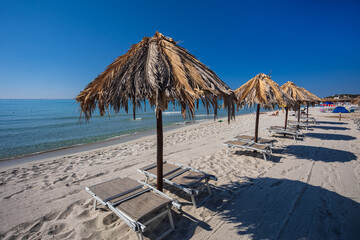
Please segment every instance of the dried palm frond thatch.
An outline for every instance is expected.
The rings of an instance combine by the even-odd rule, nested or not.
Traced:
[[[237,101],[238,107],[245,105],[245,104],[251,107],[256,104],[265,109],[273,109],[277,105],[281,107],[286,106],[293,106],[296,104],[292,98],[282,91],[279,85],[271,79],[271,77],[263,73],[260,73],[239,88],[235,90],[235,96],[237,97]]]
[[[323,102],[324,100],[316,96],[316,95],[309,91],[304,88],[300,87],[303,91],[309,95],[313,100],[312,102],[316,104],[317,103]]]
[[[288,82],[281,86],[282,90],[290,95],[298,104],[298,122],[300,122],[300,105],[302,104],[306,104],[307,106],[307,118],[308,116],[308,109],[310,104],[313,106],[317,103],[319,102],[319,98],[305,89],[301,87],[297,86],[297,85],[290,81],[288,81]],[[287,121],[288,109],[286,109],[285,126],[286,129]]]
[[[257,104],[256,118],[255,127],[255,137],[254,141],[257,142],[258,136],[258,129],[259,121],[260,107],[267,109],[274,109],[275,105],[278,105],[279,107],[283,107],[287,106],[294,107],[296,104],[292,98],[282,91],[279,85],[271,79],[271,77],[263,73],[260,73],[239,88],[235,90],[235,94],[237,98],[237,104],[238,108],[242,106],[247,105],[250,107]]]
[[[300,88],[310,96],[312,97],[313,101],[311,102],[307,102],[307,120],[308,118],[309,104],[311,103],[312,106],[316,105],[314,104],[319,104],[319,103],[324,101],[324,100],[318,97],[314,94],[304,88]]]
[[[215,117],[217,113],[218,100],[223,100],[223,107],[227,107],[228,111],[228,123],[235,115],[234,105],[235,99],[233,91],[212,71],[198,60],[185,49],[179,46],[172,38],[166,37],[157,31],[153,37],[144,37],[141,42],[132,46],[127,53],[119,57],[107,67],[105,71],[92,81],[87,86],[75,99],[80,105],[81,113],[87,120],[91,117],[97,106],[102,117],[111,107],[116,114],[123,107],[127,113],[129,101],[133,106],[133,114],[135,119],[135,109],[147,100],[153,106],[155,106],[157,122],[157,167],[158,171],[157,184],[158,189],[162,191],[163,136],[162,125],[162,111],[167,109],[169,103],[175,104],[175,102],[180,105],[183,118],[188,114],[190,118],[194,118],[194,111],[200,99],[208,112],[210,108],[214,108]]]
[[[304,92],[304,88],[298,87],[297,85],[290,81],[288,81],[288,82],[282,85],[281,88],[281,89],[293,98],[297,103],[302,104],[311,103],[313,104],[315,100],[315,99],[305,91]]]
[[[194,117],[195,103],[197,99],[201,100],[207,110],[217,104],[217,100],[224,100],[224,107],[234,108],[233,91],[212,71],[198,60],[185,49],[179,46],[172,38],[166,37],[157,31],[153,37],[144,37],[141,42],[132,46],[127,53],[119,57],[107,67],[105,71],[92,81],[88,85],[76,98],[80,105],[82,113],[88,119],[92,114],[96,107],[98,107],[102,116],[111,107],[116,113],[123,107],[127,113],[129,101],[135,106],[140,106],[143,101],[148,100],[150,104],[158,109],[163,111],[167,109],[169,102],[175,103],[175,99],[179,104],[184,118],[188,111],[190,119]],[[234,111],[230,111],[231,116],[234,116]]]

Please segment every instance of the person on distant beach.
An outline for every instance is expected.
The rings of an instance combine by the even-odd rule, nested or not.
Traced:
[[[276,111],[276,112],[269,115],[270,116],[278,116],[279,114],[279,110]]]

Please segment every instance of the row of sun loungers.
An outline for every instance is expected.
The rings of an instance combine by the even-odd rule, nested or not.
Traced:
[[[150,178],[157,179],[157,164],[150,165],[136,170],[145,175],[145,182],[135,180],[128,178],[119,178],[84,188],[94,199],[94,210],[96,210],[98,202],[108,208],[128,225],[131,229],[137,233],[139,239],[143,239],[143,233],[147,231],[149,225],[156,220],[162,218],[167,215],[170,227],[163,232],[157,239],[162,239],[172,232],[175,228],[170,207],[181,209],[180,203],[176,200],[159,191],[152,186],[148,184]],[[211,175],[199,170],[180,164],[168,162],[163,162],[163,182],[178,189],[185,193],[190,195],[194,207],[198,207],[211,196],[212,192],[209,184],[210,180],[218,180],[215,176]],[[271,156],[275,140],[271,139],[259,138],[255,144],[253,136],[245,135],[237,135],[234,140],[223,143],[231,149],[241,149],[255,151],[262,153],[265,160]],[[300,132],[294,127],[285,128],[278,126],[272,126],[266,130],[272,133],[292,135],[295,140]],[[196,202],[196,197],[199,193],[201,189],[206,187],[209,195],[198,204]]]
[[[306,118],[307,117],[302,117],[301,116],[300,121],[308,123],[316,124],[316,119],[314,117],[310,117]]]
[[[178,201],[170,197],[146,183],[149,178],[156,178],[156,163],[137,170],[146,176],[146,182],[136,181],[129,178],[118,178],[85,188],[86,191],[89,192],[94,199],[94,210],[96,210],[98,202],[108,208],[128,225],[131,229],[137,233],[139,239],[143,239],[143,233],[147,231],[149,225],[156,220],[168,214],[170,227],[156,239],[161,239],[171,233],[175,228],[170,207],[174,207],[180,210],[181,206]],[[190,195],[194,206],[197,207],[205,201],[211,194],[209,180],[217,180],[215,176],[211,175],[188,166],[172,163],[164,162],[163,167],[164,182]],[[202,186],[206,186],[210,195],[196,206],[195,196],[199,194],[199,191]]]
[[[288,124],[290,127],[294,127],[305,128],[307,131],[310,126],[311,128],[311,125],[309,124],[310,123],[303,120],[299,121],[301,122],[290,120],[289,119]]]

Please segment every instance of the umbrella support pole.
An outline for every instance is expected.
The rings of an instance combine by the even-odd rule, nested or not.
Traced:
[[[307,102],[307,121],[308,123],[308,119],[309,109],[309,102]]]
[[[157,131],[157,188],[159,191],[163,191],[163,135],[162,116],[162,111],[158,109],[156,111]]]
[[[260,106],[261,105],[257,104],[256,119],[255,127],[255,131],[254,142],[257,142],[258,140],[258,134],[259,120],[260,110]]]
[[[284,128],[286,131],[287,126],[288,116],[288,107],[285,107],[286,114],[285,117],[285,124]],[[284,134],[284,138],[286,136],[285,132]]]
[[[298,112],[298,122],[297,129],[299,129],[300,125],[299,127],[300,123],[300,116],[301,110],[301,106],[299,103]]]

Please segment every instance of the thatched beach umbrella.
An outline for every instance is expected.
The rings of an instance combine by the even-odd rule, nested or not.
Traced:
[[[279,107],[288,106],[293,106],[295,103],[287,94],[283,92],[278,84],[272,80],[270,76],[260,73],[239,88],[235,90],[235,94],[237,98],[238,108],[247,104],[250,107],[257,104],[256,116],[255,131],[255,136],[254,141],[257,142],[258,138],[258,133],[259,117],[260,107],[267,109],[274,109],[275,105],[278,105]]]
[[[318,104],[321,102],[323,102],[323,99],[322,99],[318,97],[314,94],[304,88],[301,89],[306,93],[313,99],[312,102],[307,102],[307,119],[308,117],[309,104],[311,103],[311,105]]]
[[[105,71],[92,81],[76,98],[77,102],[80,103],[81,113],[86,119],[90,118],[96,107],[99,108],[101,117],[110,107],[117,113],[123,107],[127,113],[129,101],[133,104],[133,114],[135,119],[135,108],[138,107],[147,100],[155,109],[157,121],[157,189],[162,190],[162,182],[163,174],[162,170],[163,158],[163,145],[162,112],[167,109],[169,103],[174,104],[176,102],[180,105],[182,114],[185,119],[187,113],[190,118],[194,118],[194,113],[196,101],[201,100],[208,112],[210,108],[214,108],[215,115],[216,113],[217,100],[224,100],[223,107],[228,107],[228,121],[235,116],[234,107],[234,95],[232,90],[212,71],[199,61],[185,49],[179,46],[173,39],[166,37],[157,31],[153,37],[144,37],[142,41],[132,46],[127,53],[119,57],[107,67]]]
[[[314,103],[314,99],[308,93],[304,91],[304,88],[301,88],[292,82],[289,81],[280,87],[285,92],[290,96],[297,102],[298,106],[298,122],[300,122],[300,108],[301,104],[305,104],[309,103],[313,104]],[[288,108],[286,108],[285,125],[285,130],[287,125]]]

